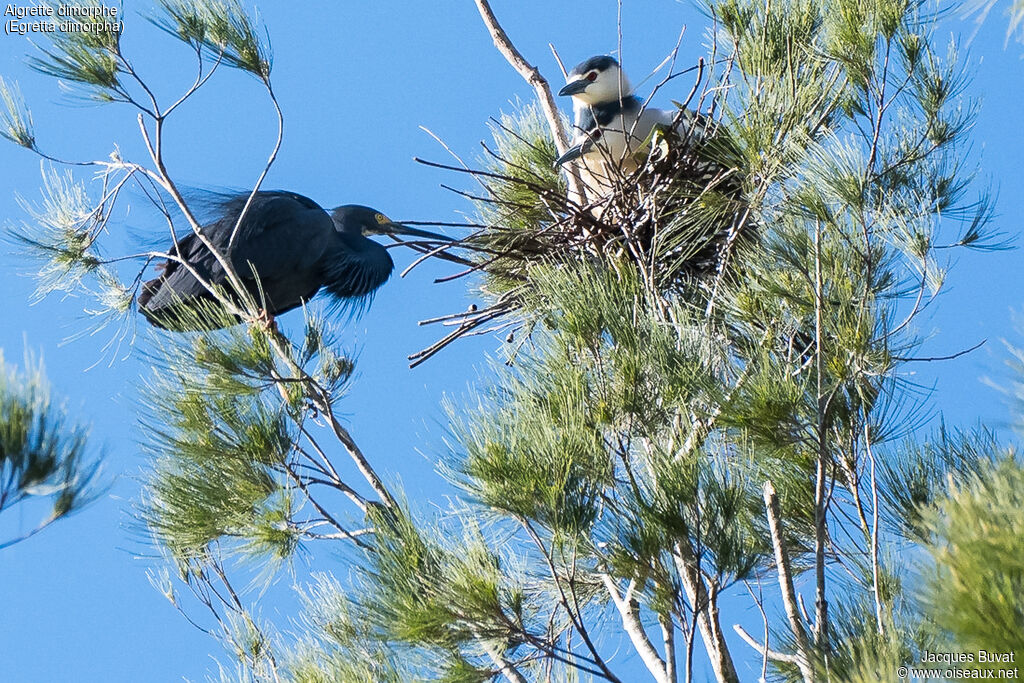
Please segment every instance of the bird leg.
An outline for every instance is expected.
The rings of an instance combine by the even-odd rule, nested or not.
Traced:
[[[276,318],[265,309],[260,309],[259,313],[253,321],[256,324],[269,334],[273,334],[277,336],[282,336],[277,326]]]
[[[268,335],[283,340],[283,336],[278,327],[274,316],[269,313],[266,309],[261,308],[258,313],[251,321],[251,323],[261,329]],[[280,375],[273,370],[274,382],[279,393],[286,404],[290,403],[291,399]]]

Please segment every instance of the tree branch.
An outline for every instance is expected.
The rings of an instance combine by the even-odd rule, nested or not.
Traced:
[[[268,79],[264,78],[263,82],[274,108],[277,119],[277,137],[271,152],[238,217],[234,226],[226,250],[229,254],[232,251],[242,224],[246,217],[249,209],[260,189],[262,184],[274,163],[280,150],[283,141],[284,125],[284,119],[283,112]]]
[[[733,626],[735,632],[745,641],[760,654],[768,660],[800,665],[799,660],[797,656],[773,650],[757,642],[755,638],[751,635],[738,623]]]
[[[814,498],[815,506],[815,620],[813,628],[815,646],[824,651],[828,638],[827,603],[825,591],[825,549],[827,529],[825,490],[829,457],[828,448],[829,405],[834,391],[826,398],[824,380],[824,336],[823,319],[824,285],[822,269],[822,244],[823,232],[821,222],[815,220],[814,245],[814,288],[815,344],[817,417],[817,459]],[[768,504],[768,490],[766,485],[765,493],[766,505]]]
[[[393,509],[397,508],[397,503],[371,465],[346,428],[339,422],[334,414],[329,396],[314,382],[315,391],[310,393],[316,394],[313,398],[315,404],[327,417],[333,432],[338,440],[350,455],[360,472],[380,498],[382,503],[386,506]]]
[[[600,577],[612,601],[621,616],[622,624],[634,647],[649,671],[659,683],[670,683],[665,662],[653,646],[635,612],[636,602],[631,595],[636,583],[632,580],[624,595],[620,595],[613,578],[606,573],[600,573]]]
[[[795,638],[798,652],[795,662],[799,667],[805,683],[814,683],[815,679],[810,664],[810,642],[805,627],[799,616],[796,595],[793,582],[790,561],[783,540],[781,525],[781,512],[776,492],[771,481],[766,481],[763,487],[763,496],[774,550],[783,605]]]
[[[676,543],[673,557],[685,591],[695,614],[695,618],[712,665],[716,680],[720,683],[740,683],[734,666],[730,652],[722,634],[718,616],[718,609],[714,598],[710,595],[699,567],[697,560],[687,543]]]
[[[667,680],[671,683],[676,683],[677,679],[675,643],[675,625],[674,625],[671,611],[667,614],[659,615],[659,622],[662,632],[665,651],[665,664]]]
[[[480,642],[482,647],[492,661],[506,678],[514,683],[528,683],[527,679],[489,643],[485,643],[479,634],[474,633]]]
[[[612,672],[598,652],[583,621],[582,613],[574,613],[559,579],[559,575],[552,558],[542,540],[527,519],[519,518],[520,522],[543,557],[547,565],[553,582],[559,594],[559,599],[572,625],[580,635],[590,653],[596,666],[600,668],[602,676],[607,680],[617,683],[621,683],[620,679]]]
[[[869,459],[870,467],[870,479],[872,498],[872,516],[871,539],[872,589],[874,599],[877,625],[880,634],[884,636],[886,632],[881,594],[880,581],[879,536],[879,513],[878,488],[876,476],[876,461],[871,447],[870,428],[865,414],[865,419],[863,428],[865,448]]]
[[[536,67],[530,64],[514,45],[498,21],[491,8],[488,0],[475,0],[479,12],[493,40],[495,46],[513,68],[534,88],[539,103],[547,121],[559,155],[563,155],[568,149],[569,137],[547,81]],[[568,168],[571,201],[578,204],[585,204],[587,196],[577,170]]]

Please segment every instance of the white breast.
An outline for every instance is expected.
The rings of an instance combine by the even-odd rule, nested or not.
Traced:
[[[638,117],[633,113],[620,114],[609,124],[601,128],[600,135],[588,152],[581,157],[581,162],[587,177],[583,178],[592,190],[603,192],[613,186],[616,177],[622,174],[629,174],[636,170],[647,152],[647,145],[656,126],[670,126],[673,122],[677,112],[650,108],[643,110]],[[591,137],[579,131],[572,144],[581,144]],[[680,129],[688,124],[685,117],[676,128]]]

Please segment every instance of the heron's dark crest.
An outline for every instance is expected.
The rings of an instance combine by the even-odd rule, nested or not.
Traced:
[[[592,70],[600,71],[604,71],[619,63],[616,59],[607,55],[599,55],[591,57],[575,66],[568,74],[570,77],[584,74]]]

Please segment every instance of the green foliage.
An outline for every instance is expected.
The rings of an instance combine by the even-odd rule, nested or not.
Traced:
[[[120,30],[117,17],[113,18],[99,11],[71,17],[62,17],[73,29],[66,31],[59,30],[46,33],[51,45],[49,49],[40,47],[43,56],[30,58],[29,64],[39,72],[83,86],[93,99],[101,102],[124,101],[128,99],[123,79],[131,73],[121,55]],[[100,0],[87,0],[74,3],[76,8],[87,10],[102,10],[104,6]],[[47,3],[55,15],[64,3]]]
[[[542,113],[536,104],[521,105],[512,113],[504,113],[490,125],[495,147],[484,161],[488,170],[501,177],[482,181],[486,195],[476,203],[483,223],[493,227],[473,236],[470,243],[485,255],[516,254],[524,253],[539,256],[552,251],[559,242],[559,231],[554,224],[558,219],[546,198],[564,196],[566,183],[554,166],[558,153]],[[498,258],[485,270],[488,290],[498,294],[504,292],[522,282],[522,265],[514,260]]]
[[[530,276],[537,285],[527,304],[552,332],[538,332],[537,342],[545,338],[542,353],[518,359],[519,372],[496,391],[493,403],[481,405],[464,423],[459,436],[468,458],[460,465],[470,491],[486,504],[514,515],[539,520],[550,528],[570,533],[585,532],[592,522],[598,491],[613,484],[614,450],[607,447],[608,434],[635,432],[653,435],[668,425],[690,380],[709,374],[694,350],[678,351],[666,329],[649,320],[636,320],[632,313],[643,293],[631,271],[564,267],[537,268]]]
[[[48,33],[51,43],[50,48],[39,48],[44,56],[31,58],[30,65],[40,72],[84,86],[94,100],[102,102],[133,101],[128,85],[139,78],[121,51],[120,26],[116,18],[98,14],[65,18],[75,29]],[[160,2],[165,16],[154,19],[154,23],[198,50],[207,50],[216,61],[250,72],[265,82],[269,79],[271,61],[268,47],[259,39],[257,29],[237,0],[167,0]],[[88,0],[75,6],[98,9],[104,7],[99,0]]]
[[[361,680],[381,681],[385,683],[400,683],[409,679],[403,666],[404,661],[391,656],[386,644],[372,637],[372,627],[353,616],[353,608],[344,589],[333,576],[326,574],[313,575],[313,583],[301,592],[304,607],[302,621],[308,640],[300,644],[290,656],[289,667],[294,680],[309,683],[343,682]]]
[[[935,572],[930,578],[924,598],[929,615],[957,649],[973,653],[983,649],[993,653],[1013,653],[1018,664],[1024,657],[1024,469],[1010,454],[986,467],[962,483],[947,485],[945,496],[937,501],[925,520],[931,536],[928,547],[935,562]]]
[[[9,228],[9,233],[16,243],[22,246],[28,256],[40,264],[36,276],[38,283],[36,297],[41,298],[55,291],[70,293],[82,287],[83,281],[102,267],[94,244],[102,227],[102,216],[95,210],[84,184],[78,182],[69,170],[62,174],[52,167],[43,171],[42,201],[36,205],[20,197],[19,204],[31,218],[31,222],[22,222],[21,226]]]
[[[300,427],[308,417],[302,380],[286,381],[288,366],[272,347],[276,331],[234,324],[229,315],[218,307],[193,312],[207,328],[228,325],[225,329],[159,337],[157,351],[152,357],[154,372],[143,393],[145,447],[154,460],[147,482],[148,497],[139,512],[155,538],[179,560],[201,559],[212,543],[224,537],[238,541],[238,550],[245,554],[288,559],[298,547],[304,530],[296,520],[299,506],[288,473]],[[307,382],[319,381],[337,398],[351,375],[352,364],[331,349],[332,334],[322,321],[308,318],[304,344],[288,362],[300,361],[310,369]]]
[[[712,271],[720,261],[722,251],[749,239],[752,230],[744,201],[746,172],[739,148],[729,132],[706,117],[679,114],[693,127],[686,139],[666,129],[653,133],[648,162],[639,172],[614,179],[614,190],[602,195],[598,187],[591,187],[585,200],[568,192],[567,182],[551,165],[558,152],[538,106],[525,104],[491,125],[495,148],[484,161],[486,171],[473,172],[484,191],[473,199],[484,227],[463,243],[478,254],[485,281],[483,292],[497,298],[510,310],[518,310],[519,298],[534,285],[527,269],[538,264],[570,263],[594,257],[629,258],[663,289],[678,287],[695,273]],[[591,177],[585,184],[600,186],[602,182]],[[510,289],[517,297],[509,299]]]
[[[933,439],[921,444],[907,443],[893,449],[880,461],[879,480],[879,492],[883,503],[882,514],[893,532],[915,542],[926,541],[928,533],[925,520],[929,510],[944,497],[944,492],[951,483],[958,486],[979,476],[993,457],[1000,451],[995,434],[982,428],[972,431],[948,430],[943,426]]]
[[[219,303],[176,311],[176,334],[158,336],[145,398],[144,447],[152,461],[139,514],[158,545],[170,552],[185,585],[214,613],[243,677],[289,676],[299,681],[486,681],[515,670],[540,680],[581,675],[614,679],[610,653],[653,640],[658,625],[669,635],[643,658],[653,673],[677,632],[699,638],[724,672],[742,655],[722,639],[719,607],[738,581],[770,585],[781,574],[822,600],[810,646],[781,618],[776,594],[756,601],[773,635],[775,675],[798,681],[797,656],[849,683],[887,677],[933,639],[906,587],[915,583],[897,554],[926,542],[937,561],[929,608],[963,642],[991,649],[1020,649],[1020,470],[1009,461],[994,467],[992,435],[941,431],[933,442],[915,442],[917,398],[900,373],[919,345],[914,319],[943,286],[946,247],[997,248],[985,194],[975,200],[964,144],[976,109],[962,97],[966,79],[955,50],[934,44],[927,7],[901,0],[724,0],[705,5],[717,29],[690,140],[659,130],[641,169],[618,179],[605,196],[577,197],[553,166],[557,151],[539,107],[526,105],[496,121],[475,206],[485,227],[466,240],[493,304],[476,321],[514,313],[519,345],[465,409],[451,402],[452,448],[443,468],[461,494],[440,520],[414,514],[382,485],[332,412],[354,370],[321,321],[309,318],[297,345],[258,320],[259,297],[219,289]],[[107,270],[95,244],[108,217],[72,177],[49,173],[43,203],[17,236],[41,258],[40,293],[80,291],[86,278],[96,278],[105,310],[128,311],[133,295]],[[308,588],[299,644],[284,654],[230,587],[221,556],[290,559],[307,540],[330,538],[353,544],[348,582],[323,574]],[[270,53],[255,24],[236,0],[162,0],[154,24],[194,49],[199,58],[201,86],[208,62],[245,70],[269,87]],[[134,88],[150,93],[121,53],[118,33],[57,34],[35,68],[86,87],[98,99],[130,102],[158,129],[169,111],[135,101]],[[314,433],[321,419],[378,496],[370,500],[342,479]],[[34,150],[30,119],[16,92],[3,85],[6,137]],[[351,531],[310,490],[314,485],[348,497],[363,528]],[[767,481],[778,494],[778,534],[770,532],[762,491]],[[146,170],[115,160],[107,168],[130,174]],[[153,160],[164,188],[173,187],[154,151]],[[992,614],[999,628],[985,635],[981,619]]]
[[[100,102],[136,102],[135,86],[140,88],[147,104],[139,105],[145,109],[151,105],[152,92],[142,81],[121,50],[121,17],[112,17],[100,12],[61,18],[73,27],[66,31],[47,32],[50,47],[40,47],[41,56],[30,58],[30,65],[39,72],[82,86],[89,99]],[[199,51],[205,51],[214,61],[251,73],[265,83],[269,83],[271,60],[269,47],[260,37],[257,28],[238,0],[161,0],[160,4],[163,14],[152,19],[156,25]],[[105,7],[100,0],[86,0],[74,4],[77,9],[98,9]],[[62,3],[50,3],[55,14]],[[156,111],[149,109],[151,115],[156,115]]]
[[[135,300],[134,289],[123,283],[112,264],[113,260],[104,258],[99,245],[100,238],[106,234],[112,204],[108,194],[105,201],[96,201],[87,188],[69,169],[62,174],[52,166],[42,168],[42,200],[35,203],[19,197],[18,202],[31,219],[16,225],[6,224],[4,238],[22,252],[27,260],[35,265],[34,277],[37,283],[34,298],[38,300],[54,293],[71,296],[82,295],[91,301],[83,310],[96,326],[120,321],[126,334],[129,328],[127,322]]]
[[[214,60],[253,74],[265,82],[269,81],[272,62],[269,45],[260,39],[258,31],[254,23],[238,0],[159,0],[164,15],[152,18],[153,23],[167,32],[198,50],[205,50]]]
[[[551,535],[552,543],[571,546],[579,564],[597,569],[604,564],[643,582],[651,600],[674,581],[674,569],[663,561],[677,543],[697,544],[723,577],[745,577],[767,554],[759,486],[767,471],[724,444],[737,437],[729,431],[706,432],[705,421],[719,417],[723,398],[723,368],[703,323],[683,306],[673,307],[666,325],[631,267],[621,264],[619,268],[578,266],[536,267],[530,274],[536,285],[525,305],[543,320],[532,340],[536,352],[517,357],[516,370],[493,390],[493,398],[460,418],[455,433],[463,452],[452,466],[454,480],[479,503],[511,520],[527,520]],[[774,464],[769,466],[781,482],[789,481]],[[788,497],[787,510],[795,511]]]
[[[3,105],[3,110],[0,114],[3,124],[3,128],[0,133],[6,139],[28,149],[34,149],[36,144],[33,128],[33,122],[31,113],[26,106],[17,83],[9,84],[2,78],[0,78],[0,99]]]
[[[367,577],[378,588],[359,598],[366,615],[373,614],[374,622],[388,634],[389,639],[413,644],[426,643],[446,650],[477,637],[494,638],[511,637],[513,632],[503,599],[508,598],[498,558],[492,554],[480,538],[469,537],[449,548],[439,545],[435,539],[440,537],[414,523],[407,513],[378,510],[372,517],[377,529]]]
[[[534,104],[519,104],[513,114],[503,113],[498,120],[490,124],[495,149],[490,161],[491,170],[503,175],[506,179],[500,179],[491,187],[506,206],[496,208],[494,224],[517,226],[521,229],[534,228],[539,224],[551,219],[550,212],[538,198],[537,187],[564,193],[565,182],[553,164],[558,155],[544,118],[538,106]]]
[[[883,613],[882,630],[879,626],[874,606],[869,599],[851,596],[854,602],[839,600],[832,606],[835,629],[830,635],[833,642],[833,655],[826,666],[820,665],[818,674],[829,680],[844,683],[876,683],[881,680],[889,680],[900,667],[919,660],[921,652],[925,650],[936,651],[938,644],[925,625],[913,605],[900,602],[894,610]]]
[[[350,680],[482,682],[491,678],[488,664],[481,665],[480,641],[492,643],[500,650],[515,646],[526,618],[521,587],[509,575],[508,569],[488,548],[479,534],[470,532],[461,538],[450,535],[448,531],[414,522],[407,511],[378,508],[369,513],[376,529],[373,542],[359,566],[356,590],[349,590],[327,575],[321,575],[305,594],[305,619],[311,633],[317,634],[318,642],[304,644],[294,654],[291,669],[300,681]]]
[[[671,158],[696,157],[721,172],[667,181],[655,158],[638,175],[619,182],[599,209],[578,215],[549,199],[555,189],[538,170],[550,151],[535,109],[504,119],[498,134],[499,155],[478,208],[489,229],[474,237],[495,258],[484,263],[488,290],[500,295],[514,288],[523,332],[529,335],[487,394],[462,413],[452,408],[456,448],[445,469],[492,523],[521,530],[495,542],[508,549],[528,537],[541,552],[553,577],[573,576],[586,596],[604,571],[625,582],[646,616],[679,613],[687,558],[696,554],[703,584],[720,591],[736,580],[777,569],[760,491],[767,479],[779,493],[782,537],[795,579],[817,564],[828,585],[830,644],[820,640],[808,657],[822,662],[830,648],[841,653],[834,672],[854,681],[911,659],[919,620],[904,593],[906,571],[888,549],[920,539],[921,517],[945,477],[971,474],[984,458],[984,439],[942,433],[936,444],[901,449],[888,442],[916,427],[918,395],[901,380],[901,366],[919,346],[913,319],[943,286],[945,247],[1000,248],[988,229],[989,199],[971,197],[973,177],[963,160],[974,107],[962,98],[965,76],[955,49],[936,46],[930,34],[934,18],[918,4],[880,0],[793,0],[780,5],[731,0],[707,7],[716,20],[716,56],[728,60],[705,91],[718,111],[705,136],[680,153],[679,142],[654,145]],[[719,260],[709,275],[685,268],[711,244]],[[856,578],[845,584],[840,565]],[[893,619],[878,625],[879,611]]]
[[[80,509],[96,497],[95,482],[98,464],[90,463],[87,453],[87,429],[70,421],[64,408],[53,403],[49,386],[40,363],[27,359],[25,371],[9,367],[0,353],[0,513],[19,505],[32,505],[32,501],[45,501],[51,510],[38,526],[21,536],[8,540],[0,540],[1,549],[36,533],[55,521]]]

